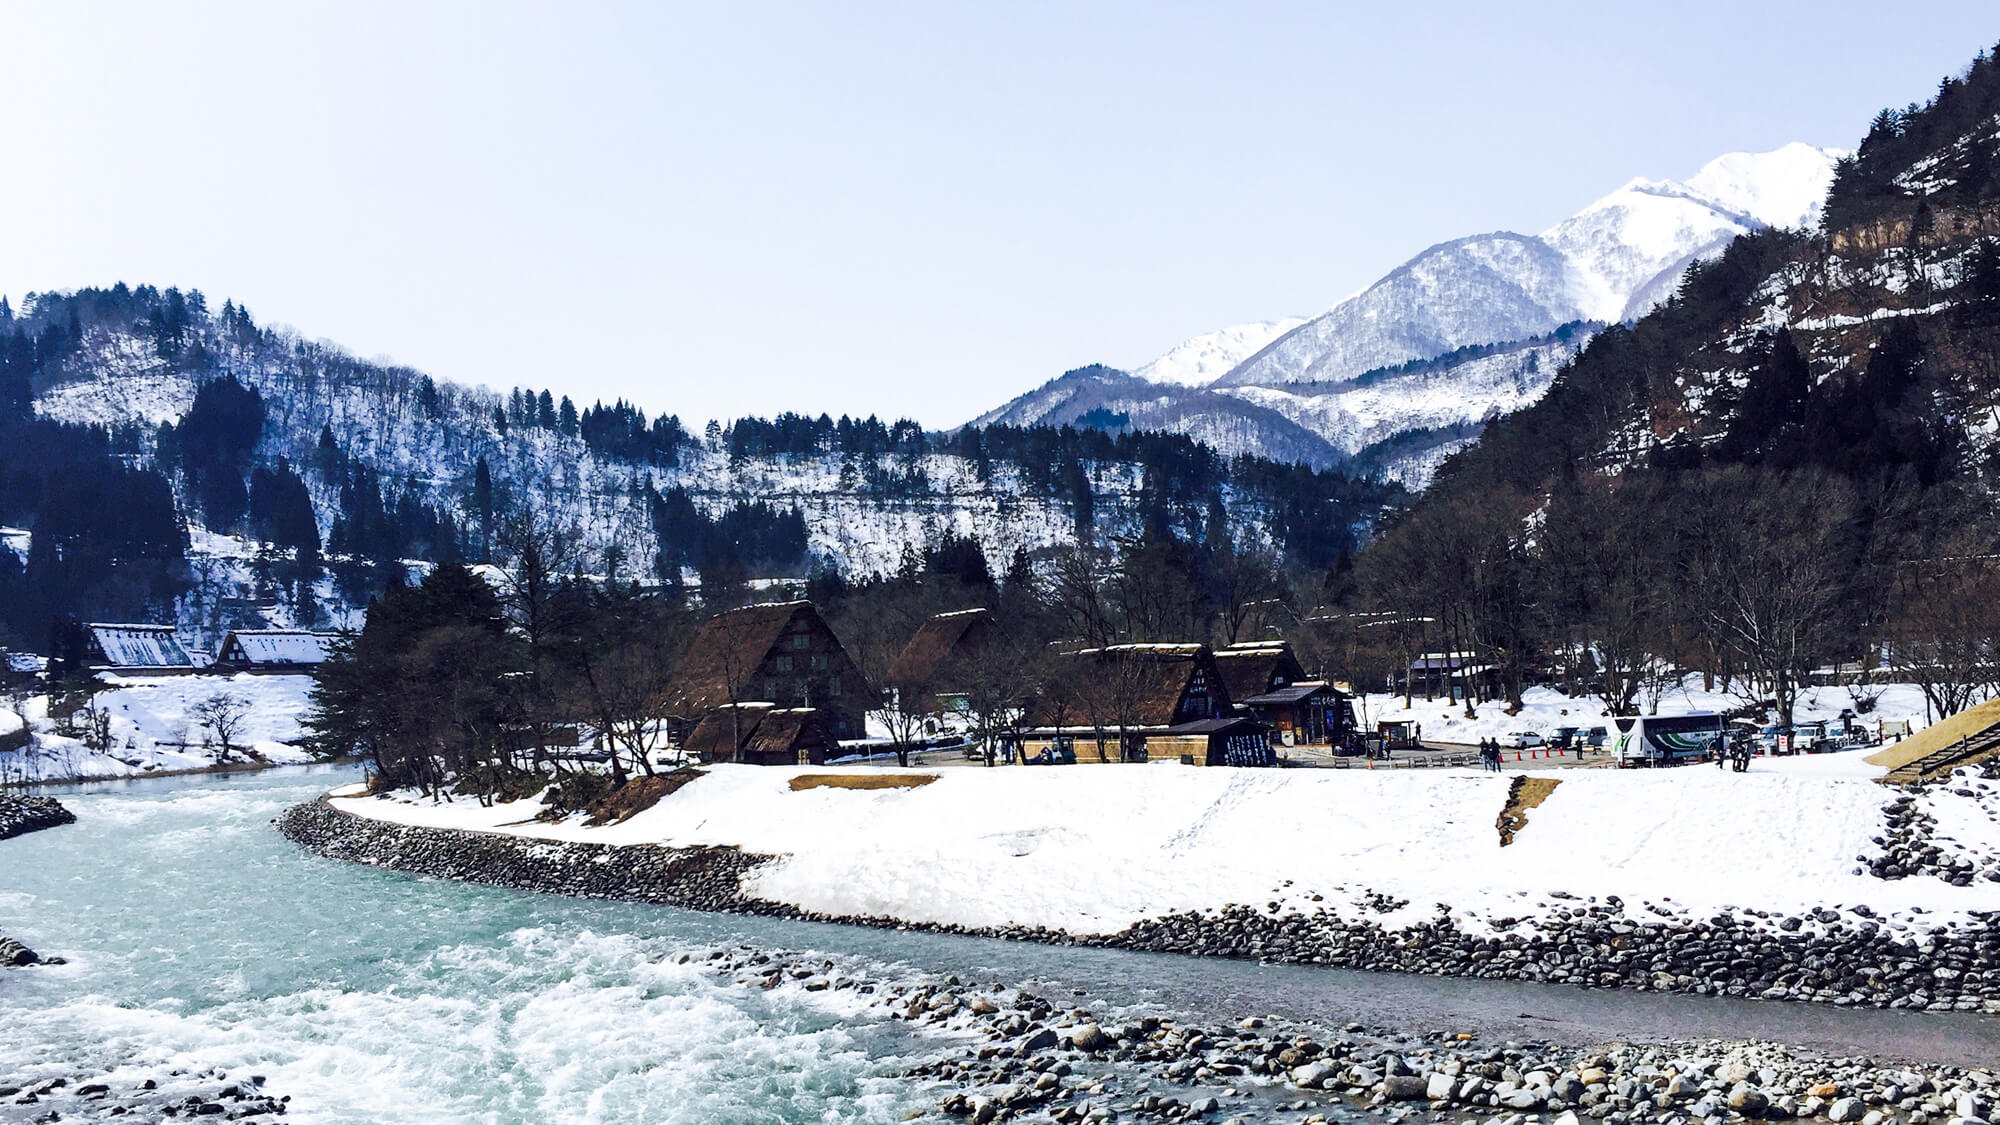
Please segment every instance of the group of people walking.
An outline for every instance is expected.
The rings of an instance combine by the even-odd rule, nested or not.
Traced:
[[[1723,735],[1718,735],[1713,750],[1713,757],[1719,769],[1726,768],[1736,772],[1747,772],[1752,755],[1752,748],[1749,740],[1738,740],[1732,745]]]
[[[1497,739],[1491,738],[1482,738],[1479,744],[1479,748],[1482,764],[1484,769],[1491,772],[1500,772],[1502,747]]]

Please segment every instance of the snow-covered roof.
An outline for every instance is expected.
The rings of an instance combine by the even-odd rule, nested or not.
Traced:
[[[338,634],[300,630],[234,630],[226,636],[218,658],[222,661],[267,664],[316,665],[326,662]]]
[[[192,660],[176,639],[173,627],[166,625],[93,623],[86,626],[108,665],[115,667],[139,668],[192,667]]]

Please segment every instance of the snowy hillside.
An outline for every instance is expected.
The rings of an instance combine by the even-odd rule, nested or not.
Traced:
[[[104,748],[93,750],[82,738],[62,733],[48,714],[48,695],[31,696],[23,705],[34,736],[29,747],[0,751],[0,783],[128,776],[206,768],[222,763],[298,764],[312,760],[304,748],[301,721],[308,709],[313,681],[311,676],[238,674],[132,678],[108,677],[109,687],[92,698],[91,705],[107,717]],[[225,697],[239,714],[230,732],[231,750],[225,758],[211,718],[204,718],[203,705]],[[0,710],[0,735],[20,729],[20,715]]]
[[[1311,320],[1238,326],[1192,339],[1135,371],[1136,381],[1099,367],[1088,380],[1055,381],[980,417],[981,422],[1141,425],[1190,434],[1228,451],[1335,464],[1370,446],[1411,431],[1478,424],[1535,402],[1589,331],[1551,338],[1560,328],[1628,321],[1669,297],[1689,263],[1716,255],[1740,234],[1768,226],[1814,225],[1840,152],[1793,143],[1770,153],[1733,153],[1715,159],[1686,181],[1634,180],[1536,237],[1497,231],[1433,246],[1366,289]],[[1418,485],[1427,481],[1446,447],[1429,443],[1378,466],[1387,477]],[[1220,392],[1263,409],[1219,425],[1213,394]],[[1463,363],[1441,358],[1456,350],[1510,344]],[[1300,442],[1300,430],[1325,442],[1325,453]],[[1231,367],[1222,364],[1238,348],[1242,355]]]
[[[887,455],[895,470],[920,469],[925,489],[886,501],[856,486],[839,457],[734,459],[720,447],[697,441],[671,465],[643,464],[595,455],[580,440],[544,430],[496,431],[487,418],[502,398],[488,391],[436,382],[438,405],[426,408],[411,372],[407,386],[390,382],[372,365],[307,369],[266,356],[232,367],[238,378],[262,391],[271,411],[262,448],[270,456],[310,464],[322,426],[328,428],[349,456],[372,467],[385,480],[408,483],[435,502],[456,508],[471,491],[477,460],[487,458],[497,490],[531,498],[552,523],[577,529],[593,549],[591,566],[602,569],[612,547],[626,560],[625,573],[643,572],[657,547],[641,487],[684,488],[700,507],[713,514],[739,501],[761,500],[800,507],[808,524],[811,551],[857,574],[894,568],[905,543],[930,543],[942,529],[978,534],[990,544],[1023,542],[1032,549],[1068,542],[1073,530],[1068,504],[1028,494],[1004,468],[982,481],[964,458],[932,453],[913,466]],[[184,415],[204,375],[175,369],[122,335],[94,333],[87,351],[71,363],[81,376],[46,390],[35,403],[44,417],[114,426],[136,420],[155,425]],[[1139,485],[1136,473],[1107,465],[1094,475],[1102,521],[1122,529]],[[196,541],[218,559],[249,556],[255,545],[198,531]],[[334,520],[334,489],[313,487],[323,530]]]

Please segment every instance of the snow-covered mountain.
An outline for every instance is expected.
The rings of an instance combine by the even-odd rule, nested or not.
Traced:
[[[1194,386],[1213,382],[1274,341],[1306,322],[1305,317],[1288,317],[1277,320],[1257,322],[1232,326],[1198,336],[1184,342],[1158,358],[1133,370],[1132,374],[1148,381]]]
[[[1573,321],[1618,322],[1635,318],[1666,297],[1689,262],[1715,254],[1739,235],[1768,226],[1813,225],[1840,153],[1797,143],[1764,154],[1734,153],[1713,160],[1686,182],[1634,180],[1535,237],[1503,232],[1450,241],[1430,248],[1360,293],[1279,338],[1216,381],[1224,386],[1327,382],[1347,379],[1376,368],[1430,358],[1459,347],[1532,337]]]
[[[1733,153],[1718,158],[1684,181],[1635,179],[1537,236],[1497,231],[1433,245],[1366,289],[1308,320],[1239,326],[1193,338],[1133,372],[1143,378],[1120,383],[1107,368],[1091,368],[1089,377],[1057,380],[980,417],[979,422],[1124,423],[1205,435],[1226,450],[1282,457],[1316,448],[1299,440],[1300,428],[1324,441],[1326,452],[1313,463],[1332,464],[1410,431],[1460,432],[1535,401],[1595,326],[1634,319],[1671,295],[1689,263],[1716,255],[1738,235],[1771,226],[1814,226],[1840,152],[1794,143],[1768,153]],[[1216,396],[1233,397],[1264,412],[1237,414],[1235,427],[1216,427]],[[1428,472],[1417,462],[1381,466],[1389,474],[1421,484]],[[1268,440],[1245,420],[1263,416],[1290,422]],[[1224,369],[1230,354],[1267,340]],[[1435,462],[1434,450],[1424,449],[1420,461]]]

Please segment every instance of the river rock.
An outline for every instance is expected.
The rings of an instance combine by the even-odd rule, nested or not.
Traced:
[[[1389,1101],[1411,1101],[1429,1098],[1430,1083],[1422,1077],[1413,1075],[1390,1075],[1382,1081],[1380,1091],[1383,1099]]]
[[[1302,1088],[1313,1089],[1320,1088],[1335,1071],[1334,1065],[1323,1061],[1316,1061],[1292,1069],[1287,1077],[1292,1084]]]
[[[1770,1104],[1770,1098],[1761,1090],[1740,1081],[1730,1091],[1727,1100],[1728,1107],[1746,1116],[1754,1117],[1762,1115]]]
[[[1080,1050],[1089,1051],[1102,1050],[1110,1044],[1110,1039],[1099,1025],[1094,1023],[1085,1023],[1075,1028],[1070,1035],[1072,1045]]]
[[[1426,1097],[1435,1100],[1451,1100],[1456,1089],[1457,1081],[1452,1075],[1440,1071],[1432,1074],[1426,1084]]]
[[[1867,1107],[1861,1099],[1854,1097],[1843,1097],[1833,1102],[1827,1111],[1827,1118],[1838,1125],[1853,1122],[1858,1122],[1867,1114]]]

